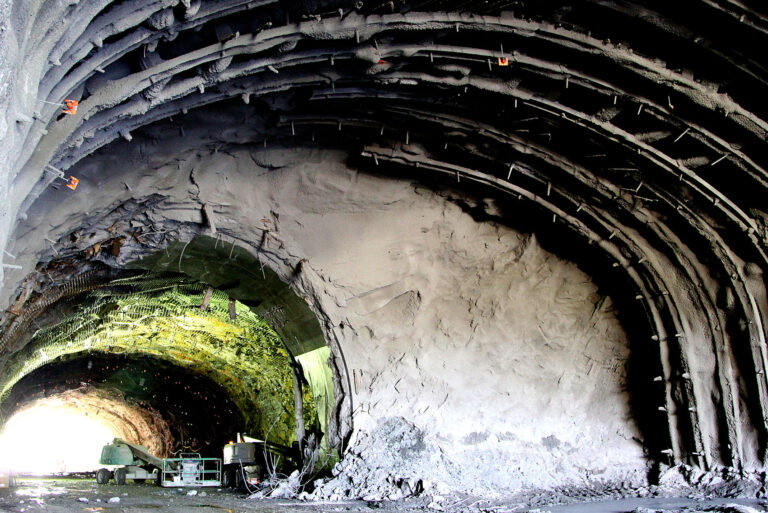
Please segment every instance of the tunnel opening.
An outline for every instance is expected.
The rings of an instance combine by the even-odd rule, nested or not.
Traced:
[[[94,280],[88,292],[70,291],[70,300],[50,305],[42,328],[29,311],[20,312],[39,327],[19,348],[18,340],[4,340],[18,349],[4,361],[9,372],[4,378],[0,395],[4,422],[28,410],[53,402],[92,419],[100,415],[118,439],[145,447],[159,459],[192,452],[219,459],[223,447],[240,435],[249,435],[291,452],[272,469],[283,472],[302,462],[302,448],[313,458],[313,472],[327,471],[337,460],[338,454],[325,435],[333,401],[333,382],[327,362],[327,347],[302,351],[295,341],[292,355],[270,323],[287,334],[296,329],[302,315],[285,316],[279,293],[267,294],[280,281],[264,284],[266,273],[259,272],[260,290],[230,281],[226,294],[189,276],[208,266],[200,255],[211,248],[197,240],[164,251],[188,250],[188,274],[128,271],[128,277]],[[249,268],[242,255],[226,248],[233,265]],[[223,273],[203,276],[216,282],[216,276],[237,277],[227,268]],[[252,303],[252,308],[234,299],[236,295]],[[294,341],[304,337],[300,330],[294,333]],[[260,318],[252,309],[263,307]],[[162,260],[151,265],[162,267]],[[51,302],[38,296],[37,301]]]
[[[56,474],[81,473],[97,470],[99,466],[98,459],[102,446],[112,441],[115,433],[107,424],[98,419],[90,417],[77,405],[59,404],[55,401],[42,401],[31,405],[16,413],[5,423],[0,435],[0,456],[4,466],[20,474],[48,476]],[[60,442],[66,440],[65,444]]]
[[[183,366],[143,353],[121,353],[117,347],[102,353],[97,345],[92,350],[62,355],[25,376],[13,386],[3,404],[10,418],[14,418],[16,411],[52,403],[61,405],[107,425],[117,438],[143,446],[159,457],[169,457],[180,452],[198,452],[208,457],[216,457],[227,442],[238,432],[246,432],[254,427],[245,423],[245,414],[231,397],[231,392],[193,366]],[[101,447],[90,455],[93,463],[98,463]],[[62,440],[56,433],[51,433],[54,438]]]

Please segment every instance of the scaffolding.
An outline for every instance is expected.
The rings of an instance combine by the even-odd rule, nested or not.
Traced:
[[[160,471],[159,484],[164,487],[204,487],[209,486],[218,487],[222,486],[221,474],[222,470],[222,460],[218,458],[203,458],[197,453],[181,453],[179,458],[163,458]]]

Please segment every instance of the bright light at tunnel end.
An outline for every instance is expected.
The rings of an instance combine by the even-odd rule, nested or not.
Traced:
[[[103,423],[71,408],[51,405],[41,405],[28,408],[18,413],[8,420],[0,436],[0,467],[9,469],[18,474],[49,475],[54,473],[91,471],[100,468],[99,459],[102,447],[115,437],[110,429]]]

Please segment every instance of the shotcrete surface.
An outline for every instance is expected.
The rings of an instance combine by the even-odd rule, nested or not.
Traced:
[[[455,489],[487,494],[529,486],[540,487],[601,481],[642,482],[645,478],[642,437],[632,419],[625,366],[630,356],[628,339],[617,320],[612,303],[581,270],[541,248],[535,237],[492,221],[499,209],[493,200],[435,191],[407,180],[363,174],[347,167],[345,153],[307,148],[285,150],[234,146],[207,150],[192,131],[184,140],[136,139],[133,144],[118,143],[81,163],[75,173],[82,179],[78,190],[48,190],[16,233],[15,249],[26,272],[50,250],[46,238],[67,244],[74,232],[95,243],[108,227],[182,233],[207,230],[202,205],[208,205],[222,242],[247,246],[280,275],[316,312],[327,337],[344,353],[354,415],[351,458],[367,469],[378,469],[371,481],[351,493],[355,496],[387,494],[393,479],[428,480]],[[404,431],[418,438],[407,454],[395,458],[385,450],[355,452],[355,447],[374,447]],[[128,243],[110,264],[119,265],[141,254]],[[120,210],[121,203],[152,196],[161,200]],[[483,209],[492,220],[477,222],[466,207]]]

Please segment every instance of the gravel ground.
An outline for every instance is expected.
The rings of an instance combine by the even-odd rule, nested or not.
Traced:
[[[248,500],[246,495],[216,488],[196,489],[197,494],[187,495],[192,490],[161,488],[148,484],[122,486],[98,485],[91,479],[23,479],[15,489],[0,491],[0,511],[7,512],[43,511],[47,513],[82,512],[140,512],[155,510],[173,513],[199,512],[234,513],[256,512],[265,513],[305,512],[309,513],[344,512],[358,513],[374,511],[409,512],[433,512],[441,510],[429,507],[423,499],[379,502],[350,501],[342,502],[303,502],[295,500]],[[523,502],[492,503],[467,499],[455,503],[446,501],[439,506],[447,512],[490,513],[683,513],[757,513],[766,511],[768,500],[763,499],[681,498],[644,497],[553,506],[532,506]]]
[[[226,513],[296,511],[318,512],[345,511],[370,511],[365,503],[354,503],[335,504],[321,507],[305,506],[294,507],[286,501],[262,501],[248,500],[245,494],[214,488],[178,489],[157,487],[153,484],[97,485],[93,479],[23,479],[16,488],[0,492],[0,511],[9,512],[43,511],[47,513],[82,512],[142,512],[153,510],[173,513],[206,512]]]

